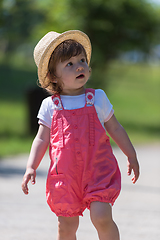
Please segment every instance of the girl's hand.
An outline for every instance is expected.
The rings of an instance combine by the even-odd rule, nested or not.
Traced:
[[[140,172],[139,174],[139,166],[138,161],[136,157],[132,158],[128,158],[127,167],[128,168],[127,172],[128,176],[130,176],[133,170],[134,175],[132,179],[133,184],[136,183],[137,179],[138,180]]]
[[[22,185],[22,189],[25,194],[28,194],[29,193],[28,188],[28,183],[30,180],[32,185],[33,185],[35,184],[36,172],[34,169],[30,168],[29,167],[26,171],[26,172],[23,178]]]

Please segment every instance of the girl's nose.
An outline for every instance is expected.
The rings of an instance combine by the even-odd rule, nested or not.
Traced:
[[[76,67],[76,71],[82,71],[84,69],[82,65],[78,64],[77,69]]]

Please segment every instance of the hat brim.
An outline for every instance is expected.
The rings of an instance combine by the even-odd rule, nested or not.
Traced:
[[[69,30],[71,31],[67,31],[61,34],[50,43],[43,54],[39,63],[38,68],[38,75],[39,81],[40,83],[44,81],[44,80],[47,76],[48,70],[48,65],[51,55],[56,47],[61,43],[66,40],[71,39],[76,41],[80,43],[84,48],[86,52],[87,56],[88,65],[89,65],[91,57],[91,45],[90,40],[86,34],[78,30]]]

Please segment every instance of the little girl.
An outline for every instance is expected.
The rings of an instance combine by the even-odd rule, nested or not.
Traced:
[[[41,86],[51,92],[53,95],[43,100],[38,116],[39,120],[39,130],[33,142],[27,166],[26,172],[23,178],[22,189],[25,194],[28,194],[28,181],[35,185],[36,171],[49,145],[49,150],[51,162],[48,174],[46,188],[46,193],[47,201],[51,209],[58,217],[58,240],[75,240],[80,216],[86,208],[90,209],[90,214],[91,220],[97,231],[100,240],[119,240],[119,233],[117,227],[112,218],[112,207],[120,192],[121,186],[121,177],[118,165],[111,148],[109,138],[106,134],[106,130],[109,134],[128,158],[128,176],[133,171],[134,174],[131,182],[135,183],[139,176],[139,167],[135,151],[124,128],[120,125],[115,116],[111,104],[103,90],[97,89],[85,89],[85,85],[90,77],[90,70],[89,66],[91,55],[91,45],[88,36],[80,31],[72,30],[60,34],[53,32],[47,33],[37,44],[34,51],[34,58],[38,68],[38,75]]]

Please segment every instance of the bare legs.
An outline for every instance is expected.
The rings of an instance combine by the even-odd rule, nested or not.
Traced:
[[[117,227],[112,218],[112,211],[111,207],[108,203],[96,202],[92,202],[90,206],[90,214],[91,220],[97,231],[98,232],[99,240],[119,240],[119,232]],[[58,236],[57,240],[76,240],[76,232],[78,228],[79,222],[79,217],[64,217],[60,216],[59,218],[58,216]]]
[[[108,203],[96,202],[92,202],[90,208],[90,212],[91,220],[93,224],[97,230],[98,234],[100,240],[119,240],[119,232],[117,227],[112,218],[112,211],[111,207]]]
[[[76,232],[78,228],[79,223],[79,219],[78,215],[77,217],[65,217],[59,216],[58,219],[58,236],[57,240],[76,240]]]

